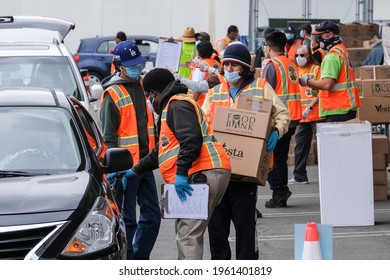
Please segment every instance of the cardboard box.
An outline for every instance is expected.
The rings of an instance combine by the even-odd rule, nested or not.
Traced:
[[[246,110],[236,109],[224,107],[216,107],[215,115],[212,127],[214,132],[221,132],[234,134],[257,138],[267,139],[270,133],[271,123],[270,112],[257,112]]]
[[[360,67],[371,50],[371,48],[347,48],[348,54],[353,68],[354,67]]]
[[[266,151],[267,144],[265,140],[256,138],[218,132],[214,132],[215,137],[223,146],[229,156],[232,168],[232,174],[231,179],[237,181],[245,183],[252,183],[264,186],[266,185],[269,169],[271,154]]]
[[[387,174],[387,170],[385,169],[383,170],[373,170],[373,179],[374,185],[381,185],[386,184],[387,186],[388,181]]]
[[[382,184],[384,185],[374,185],[374,199],[375,201],[379,201],[388,200],[388,188],[387,184]]]
[[[364,80],[362,77],[360,81],[356,81],[358,90],[360,96],[367,97],[390,97],[390,79],[378,79],[376,80],[372,79],[368,79]],[[362,73],[363,66],[361,69],[361,76],[364,71]]]
[[[357,113],[357,117],[361,120],[366,120],[374,124],[388,123],[390,119],[390,97],[361,97],[362,102],[362,106],[358,108]]]
[[[387,154],[389,151],[389,138],[385,135],[377,134],[373,134],[372,137],[372,153],[375,154]]]
[[[248,110],[253,111],[265,113],[269,113],[270,114],[272,110],[272,100],[260,98],[256,98],[252,96],[246,95],[240,95],[240,97],[238,100],[237,104],[236,109]]]
[[[386,154],[382,153],[377,153],[379,154],[373,154],[373,170],[385,170],[387,166],[387,159]]]
[[[374,67],[370,66],[364,66],[360,67],[360,79],[363,80],[370,79],[374,79]]]
[[[378,80],[384,80],[388,79],[389,81],[387,82],[390,82],[390,66],[386,65],[378,65],[374,66],[364,66],[360,67],[360,79],[363,80],[371,79]]]
[[[343,37],[343,44],[348,48],[359,48],[363,47],[363,42],[362,40],[358,40],[351,38],[346,38],[344,39]]]

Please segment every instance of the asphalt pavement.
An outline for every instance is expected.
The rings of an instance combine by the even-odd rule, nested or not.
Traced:
[[[271,198],[271,192],[268,185],[264,187],[259,186],[257,206],[264,216],[257,220],[257,225],[260,260],[294,260],[294,224],[305,224],[309,222],[321,223],[318,172],[318,165],[308,166],[309,185],[295,185],[289,186],[293,194],[289,199],[287,207],[271,209],[264,207],[265,202]],[[333,227],[332,249],[333,253],[333,260],[390,260],[390,200],[385,201],[375,201],[374,205],[375,211],[375,226],[353,226]],[[156,260],[177,260],[177,253],[174,228],[175,220],[163,219],[157,241],[150,258]],[[211,260],[207,230],[204,242],[204,260]],[[232,224],[229,238],[234,260],[235,254],[235,232]],[[158,187],[163,183],[160,173],[156,171],[155,173]],[[289,179],[294,167],[289,167]],[[344,203],[349,203],[347,196]]]

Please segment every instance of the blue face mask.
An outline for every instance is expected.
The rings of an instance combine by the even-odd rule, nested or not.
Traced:
[[[138,79],[142,73],[142,69],[144,68],[143,64],[141,64],[131,67],[126,67],[126,75],[130,78],[134,79]]]
[[[241,77],[239,73],[240,73],[239,71],[231,72],[229,72],[225,71],[224,76],[228,82],[235,83],[239,81]]]
[[[294,34],[292,33],[285,33],[287,40],[293,40],[294,38]]]
[[[302,29],[300,32],[300,38],[302,38],[303,40],[304,36],[304,31]]]

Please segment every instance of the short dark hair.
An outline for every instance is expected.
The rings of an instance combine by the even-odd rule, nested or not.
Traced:
[[[122,42],[127,40],[127,37],[125,33],[121,31],[120,31],[116,34],[116,38],[117,38],[122,41]]]
[[[212,44],[208,41],[201,41],[197,46],[197,50],[199,54],[200,57],[205,58],[210,58],[212,56],[213,52],[213,48]]]
[[[175,80],[175,79],[172,73],[168,70],[164,68],[155,68],[147,73],[143,79],[142,84],[143,82],[144,91],[148,93],[152,90],[158,91],[158,92],[162,93],[167,86],[173,81]]]
[[[234,25],[230,25],[227,30],[227,34],[231,33],[232,32],[237,32],[238,34],[238,27]]]
[[[270,33],[269,33],[265,36],[265,40],[266,44],[270,46],[272,50],[279,52],[280,52],[284,51],[287,39],[284,33],[280,31],[275,31]]]

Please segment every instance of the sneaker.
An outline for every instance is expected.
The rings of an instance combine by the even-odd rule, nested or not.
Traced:
[[[257,209],[256,208],[257,218],[262,218],[262,213]]]
[[[265,207],[268,208],[286,207],[287,205],[287,201],[289,197],[290,197],[292,193],[289,191],[284,194],[284,195],[277,199],[274,198],[274,197],[270,199],[270,200],[265,203]]]
[[[288,185],[302,185],[310,183],[308,181],[308,180],[301,181],[297,181],[295,178],[291,178],[293,179],[288,180]]]

